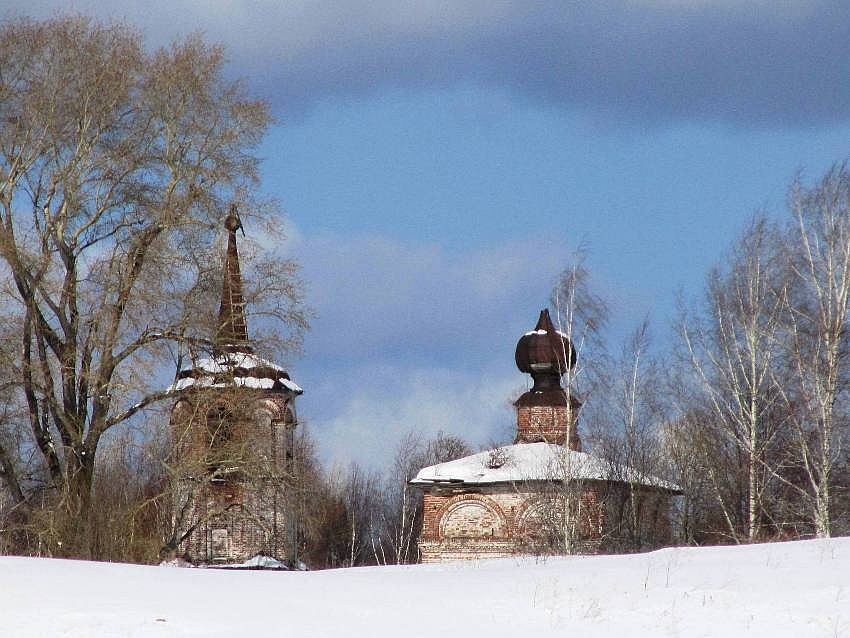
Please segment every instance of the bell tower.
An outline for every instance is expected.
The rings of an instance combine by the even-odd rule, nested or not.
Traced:
[[[236,232],[243,227],[234,205],[223,222],[228,241],[224,256],[220,305],[214,337],[208,352],[193,352],[191,365],[180,370],[170,390],[179,396],[171,411],[171,429],[175,447],[175,471],[174,508],[175,532],[171,550],[198,564],[240,563],[259,555],[287,563],[296,563],[298,495],[294,491],[296,467],[294,459],[295,398],[303,392],[283,368],[256,355],[249,339]]]

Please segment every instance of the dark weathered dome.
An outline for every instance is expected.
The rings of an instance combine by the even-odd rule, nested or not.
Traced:
[[[523,335],[517,343],[515,355],[516,364],[521,372],[532,374],[548,371],[561,375],[574,366],[576,361],[576,352],[566,335],[556,330],[551,319],[547,308],[540,312],[540,317],[534,330]]]

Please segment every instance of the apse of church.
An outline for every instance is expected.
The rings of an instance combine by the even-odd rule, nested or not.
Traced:
[[[217,329],[211,348],[192,357],[192,365],[180,370],[171,389],[180,396],[171,411],[171,430],[175,446],[173,519],[178,532],[178,554],[196,564],[238,564],[259,555],[290,564],[297,563],[297,512],[299,508],[294,462],[295,398],[303,392],[283,368],[256,355],[249,338],[237,241],[241,223],[234,207],[224,222],[227,238]]]

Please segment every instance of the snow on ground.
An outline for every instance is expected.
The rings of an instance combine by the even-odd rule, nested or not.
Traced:
[[[405,638],[471,636],[569,636],[579,638],[617,638],[668,636],[697,637],[850,638],[850,538],[718,548],[675,548],[639,555],[496,560],[480,562],[306,572],[260,572],[181,569],[0,556],[0,635],[11,638],[80,637],[223,637],[252,638],[270,636]]]

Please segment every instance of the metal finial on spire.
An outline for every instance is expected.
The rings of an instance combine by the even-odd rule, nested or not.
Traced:
[[[224,224],[226,229],[230,232],[235,233],[235,231],[241,229],[244,238],[245,233],[238,210],[237,204],[233,203],[230,208]]]

